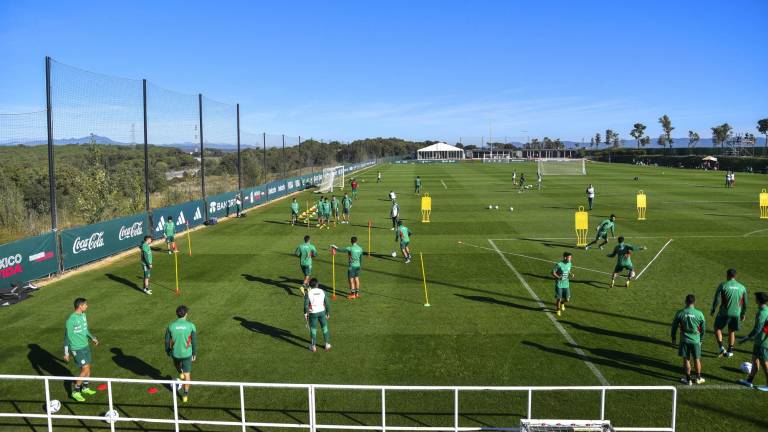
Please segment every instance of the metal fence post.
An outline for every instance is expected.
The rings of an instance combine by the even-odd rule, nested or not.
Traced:
[[[236,106],[237,126],[237,163],[238,185],[238,191],[242,191],[241,159],[241,149],[240,126],[240,107],[239,102]]]
[[[266,156],[266,134],[264,131],[262,135],[263,147],[263,182],[266,186],[267,181],[267,177]],[[268,201],[268,196],[267,199]]]
[[[299,161],[301,161],[301,136],[299,136],[298,139],[298,146],[297,146],[299,165],[299,177],[301,177],[302,173],[302,169],[303,163]]]
[[[203,113],[202,94],[198,94],[199,110],[199,125],[200,135],[199,139],[201,164],[201,188],[202,198],[205,202],[206,198],[205,179],[205,169],[204,146],[203,119]],[[207,204],[204,203],[203,208],[204,206],[205,221],[209,220],[208,219],[208,213]]]
[[[286,168],[285,139],[285,134],[282,134],[282,178],[286,180]]]
[[[142,79],[143,89],[143,123],[144,129],[143,134],[144,144],[143,142],[144,152],[144,175],[145,197],[145,210],[147,214],[150,230],[153,225],[153,223],[150,212],[151,204],[150,200],[149,179],[149,165],[148,142],[148,125],[147,102],[147,79]]]
[[[56,185],[54,145],[52,113],[51,76],[51,58],[46,55],[45,60],[46,86],[46,101],[47,123],[48,159],[49,189],[51,220],[51,229],[55,234],[55,246],[58,252],[57,269],[57,273],[63,272],[63,258],[61,253],[60,238],[58,231],[57,208]]]

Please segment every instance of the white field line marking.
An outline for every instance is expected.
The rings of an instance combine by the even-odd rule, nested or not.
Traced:
[[[545,262],[552,264],[558,263],[557,261],[553,261],[536,257],[529,256],[510,252],[502,251],[498,249],[494,249],[472,244],[471,243],[461,242],[460,244],[477,248],[491,251],[514,256],[521,257],[533,260]],[[581,267],[575,266],[571,266],[574,268],[586,271],[608,275],[612,275],[612,273]]]
[[[586,358],[587,356],[582,349],[578,347],[575,341],[565,329],[557,320],[551,312],[547,311],[546,315],[557,329],[571,346],[574,351],[582,360],[597,378],[601,385],[606,386],[610,385],[608,381],[592,362]],[[538,304],[540,308],[545,309],[546,306],[507,258],[498,248],[492,240],[488,238],[488,241],[505,263],[512,271],[526,289],[533,300]]]
[[[664,250],[673,240],[674,239],[669,239],[653,258],[643,269],[637,276],[635,279],[638,280],[642,275],[651,265],[660,255]]]
[[[495,238],[490,240],[499,241],[509,241],[532,240],[575,240],[575,236],[568,237],[529,237],[507,238]],[[683,235],[681,236],[675,235],[675,239],[688,238],[740,238],[746,236],[743,234],[741,235]],[[630,239],[667,239],[671,236],[631,236]],[[745,234],[748,235],[753,234],[754,232]]]
[[[750,232],[743,235],[743,237],[747,237],[753,234],[755,234],[761,232],[768,231],[768,227],[767,229],[762,229]]]
[[[441,179],[440,181],[444,188],[447,189],[448,189],[447,186],[443,180]]]

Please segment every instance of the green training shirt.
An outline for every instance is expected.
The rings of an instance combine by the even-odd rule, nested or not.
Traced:
[[[760,347],[768,350],[768,306],[764,305],[758,311],[756,315],[754,326],[752,330],[747,337],[749,338],[753,338],[755,348]]]
[[[344,209],[350,209],[352,204],[352,200],[347,196],[345,196],[342,200],[342,204]]]
[[[147,266],[152,265],[153,259],[152,251],[150,245],[147,243],[143,243],[140,247],[141,251],[141,260],[142,264],[147,265]]]
[[[165,236],[168,237],[174,236],[175,232],[175,223],[172,221],[168,221],[165,223],[164,232]]]
[[[746,315],[747,303],[747,291],[745,287],[734,279],[732,279],[720,284],[717,289],[714,298],[711,311],[714,312],[720,302],[719,316],[740,317]]]
[[[73,312],[66,321],[65,328],[65,342],[64,340],[65,353],[68,353],[68,349],[75,351],[85,348],[89,346],[89,341],[95,337],[89,332],[87,320],[85,313],[79,313]]]
[[[300,207],[298,202],[291,202],[290,206],[291,210],[295,213],[299,213]]]
[[[335,198],[334,197],[331,201],[331,206],[334,210],[338,211],[339,209],[339,201]]]
[[[315,246],[310,243],[304,243],[300,244],[296,249],[294,254],[300,258],[300,265],[305,266],[312,266],[312,258],[317,255],[317,250]]]
[[[559,261],[561,262],[556,263],[553,269],[553,273],[557,274],[559,277],[556,282],[556,288],[569,288],[569,281],[570,273],[572,266],[572,262]]]
[[[364,252],[362,248],[358,244],[354,244],[349,247],[338,249],[342,252],[348,253],[349,259],[349,268],[361,268],[361,259]]]
[[[409,229],[405,226],[404,225],[399,227],[398,228],[396,236],[398,237],[401,242],[409,242],[410,240],[410,235],[412,234]]]
[[[626,243],[618,243],[614,248],[613,252],[608,256],[611,257],[617,256],[617,265],[631,267],[633,266],[631,259],[631,253],[634,249],[634,246]]]
[[[702,312],[692,306],[690,306],[678,311],[674,318],[671,329],[671,337],[675,339],[678,329],[682,332],[681,342],[694,343],[701,343],[701,339],[706,330],[705,318]]]
[[[167,353],[171,354],[173,358],[182,359],[197,355],[196,329],[195,325],[184,318],[180,318],[169,324],[166,329],[165,338],[165,348]]]
[[[606,234],[610,229],[612,237],[613,236],[615,236],[615,223],[609,219],[607,219],[600,223],[598,227],[598,233],[602,234]]]
[[[421,186],[421,180],[420,178],[416,178],[415,181],[415,186],[417,187]]]

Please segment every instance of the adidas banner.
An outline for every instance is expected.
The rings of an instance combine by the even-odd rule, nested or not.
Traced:
[[[236,214],[238,202],[239,202],[242,210],[242,200],[238,198],[238,193],[234,192],[230,192],[207,197],[206,199],[208,211],[208,218],[217,217],[224,217]]]
[[[196,200],[181,204],[152,210],[153,229],[151,234],[155,240],[164,236],[165,221],[171,216],[176,224],[176,233],[185,231],[187,227],[191,228],[199,225],[205,223],[205,202],[201,200]]]
[[[0,289],[9,287],[14,284],[20,285],[24,282],[40,278],[57,272],[57,262],[56,237],[54,233],[49,233],[6,244],[0,246]]]
[[[60,235],[61,239],[63,264],[64,269],[76,267],[133,248],[139,247],[148,230],[146,213],[130,216],[72,229],[63,230]]]

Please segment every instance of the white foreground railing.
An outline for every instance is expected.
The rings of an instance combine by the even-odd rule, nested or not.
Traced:
[[[304,429],[314,432],[322,430],[428,431],[478,431],[482,430],[515,431],[519,427],[467,427],[459,425],[460,413],[459,408],[460,392],[492,392],[523,393],[527,395],[527,419],[534,419],[532,409],[534,393],[571,391],[600,392],[600,420],[607,420],[605,416],[606,394],[613,391],[670,392],[672,397],[672,407],[670,427],[619,427],[613,426],[615,431],[641,431],[676,432],[677,389],[672,386],[594,386],[534,387],[454,386],[399,386],[259,383],[198,381],[183,382],[192,386],[204,386],[238,388],[240,400],[240,421],[224,421],[179,419],[178,397],[175,391],[170,392],[173,409],[173,419],[163,418],[117,417],[110,422],[110,431],[116,431],[116,422],[138,422],[168,424],[173,424],[178,432],[181,425],[241,426],[243,432],[249,427],[264,427]],[[453,392],[453,425],[436,427],[418,426],[401,426],[387,425],[387,417],[386,404],[388,391]],[[380,391],[381,415],[381,424],[368,426],[318,424],[317,417],[316,394],[318,390],[370,391]],[[246,421],[245,388],[280,389],[305,389],[307,393],[309,423],[275,423]],[[97,378],[89,377],[88,382],[106,383],[108,398],[108,412],[115,409],[113,402],[113,383],[168,385],[172,390],[180,381],[174,380],[153,380],[106,378]],[[0,418],[28,418],[47,419],[48,431],[54,431],[53,419],[107,421],[106,416],[70,415],[58,414],[6,413],[0,412]],[[77,381],[79,377],[14,375],[0,375],[0,381],[17,380],[44,381],[46,407],[50,406],[50,381]]]

